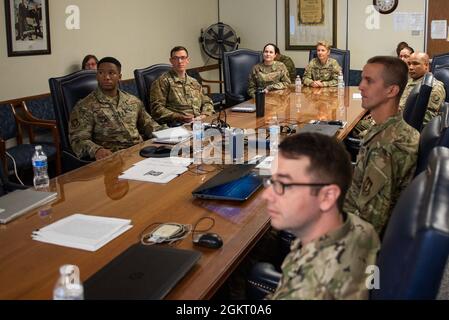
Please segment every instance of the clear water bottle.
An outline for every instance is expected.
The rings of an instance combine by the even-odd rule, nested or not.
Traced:
[[[49,186],[49,178],[47,169],[48,169],[47,161],[47,157],[44,152],[41,145],[37,145],[35,148],[35,152],[32,158],[32,163],[33,167],[34,175],[33,183],[36,190],[46,190]]]
[[[84,293],[83,286],[80,281],[79,268],[75,265],[64,265],[59,268],[60,276],[54,288],[53,295],[53,300],[84,300]]]
[[[193,154],[194,164],[201,164],[202,154],[202,146],[203,132],[203,128],[201,118],[198,117],[194,119],[193,124]]]
[[[298,74],[295,80],[295,92],[297,93],[301,93],[301,89],[302,85],[301,78]]]
[[[274,155],[275,154],[277,153],[280,140],[280,128],[277,115],[275,114],[270,118],[269,123],[270,146],[270,154]]]
[[[338,88],[344,88],[345,86],[345,84],[342,72],[341,70],[338,76]]]

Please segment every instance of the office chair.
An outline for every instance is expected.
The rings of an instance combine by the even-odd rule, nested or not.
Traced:
[[[64,76],[52,78],[49,79],[49,83],[51,95],[61,142],[63,166],[65,172],[75,169],[91,162],[86,159],[81,159],[77,157],[71,148],[68,135],[69,133],[68,129],[71,111],[79,100],[83,99],[97,88],[96,71],[94,70],[82,70]]]
[[[330,57],[334,59],[338,62],[342,69],[345,85],[347,86],[349,85],[350,71],[350,51],[348,50],[343,50],[335,48],[331,48],[330,53]],[[309,61],[313,60],[312,59],[317,57],[317,53],[316,49],[313,49],[309,51]]]
[[[223,59],[223,68],[225,87],[225,92],[226,106],[229,107],[247,100],[250,98],[247,92],[248,88],[248,79],[254,65],[262,62],[262,52],[245,49],[239,49],[234,51],[224,52]]]
[[[148,113],[151,114],[151,103],[149,100],[149,95],[152,82],[158,78],[162,74],[170,70],[172,66],[169,64],[157,64],[141,69],[134,69],[134,75],[137,87],[137,91],[140,99],[143,103]]]
[[[202,87],[206,89],[206,95],[211,98],[212,102],[213,102],[214,108],[216,111],[220,110],[221,106],[224,104],[225,100],[225,94],[223,93],[215,92],[211,92],[211,86],[205,83],[212,83],[219,84],[223,83],[223,81],[213,80],[207,80],[201,77],[200,73],[195,69],[190,69],[186,71],[188,75],[196,79]]]
[[[449,103],[449,64],[445,64],[447,65],[437,65],[433,70],[433,74],[435,78],[442,82],[443,82],[445,88],[446,94],[445,101]]]
[[[402,193],[392,213],[386,229],[377,263],[380,273],[380,278],[379,288],[371,291],[371,299],[435,299],[438,292],[441,280],[449,253],[449,217],[447,213],[449,209],[449,148],[437,147],[431,151],[427,170],[420,173]]]
[[[426,73],[421,83],[415,85],[415,86],[410,93],[406,101],[403,112],[403,117],[406,122],[420,132],[422,130],[423,122],[428,103],[432,89],[432,87],[434,76],[430,73]]]
[[[434,55],[432,59],[431,66],[431,68],[432,74],[436,68],[440,65],[444,65],[449,64],[449,52],[447,53],[440,54],[438,55]]]

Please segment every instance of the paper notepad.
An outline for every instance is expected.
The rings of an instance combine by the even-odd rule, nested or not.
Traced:
[[[37,230],[32,233],[32,239],[39,241],[69,247],[81,249],[89,251],[95,251],[100,248],[132,227],[131,220],[87,215],[83,214],[73,214],[41,229]]]

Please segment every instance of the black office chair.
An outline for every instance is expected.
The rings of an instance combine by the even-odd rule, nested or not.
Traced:
[[[149,100],[149,96],[151,85],[159,76],[171,69],[171,64],[156,64],[154,65],[140,69],[135,69],[134,72],[135,82],[136,80],[137,91],[140,99],[143,103],[148,113],[151,114],[151,103]]]
[[[435,299],[439,289],[440,283],[449,253],[449,148],[437,147],[432,150],[429,161],[428,169],[417,176],[402,193],[393,211],[386,229],[377,263],[380,273],[380,289],[373,289],[371,293],[371,299]]]
[[[443,83],[446,91],[446,96],[444,101],[449,102],[449,64],[445,64],[447,65],[437,65],[433,70],[432,74],[433,72],[434,77]]]
[[[431,92],[434,76],[430,73],[426,73],[421,83],[415,85],[415,86],[410,93],[406,101],[403,112],[403,117],[406,122],[420,132],[422,130],[423,122]]]
[[[254,65],[262,62],[262,53],[259,51],[255,51],[247,49],[239,49],[229,52],[225,52],[223,56],[223,68],[225,87],[225,92],[226,106],[229,107],[247,100],[250,98],[247,92],[248,88],[248,79]]]
[[[206,90],[206,95],[211,98],[215,110],[218,111],[222,108],[221,107],[225,102],[225,95],[224,93],[216,92],[212,92],[211,87],[210,85],[206,84],[207,83],[211,83],[220,84],[224,81],[212,80],[207,80],[201,77],[200,73],[195,69],[189,69],[188,71],[187,69],[187,74],[197,80],[202,87]]]
[[[336,60],[340,65],[342,69],[345,85],[347,86],[349,85],[350,71],[350,51],[348,50],[343,50],[336,48],[331,48],[330,53],[330,57]],[[313,49],[309,51],[309,61],[313,60],[312,59],[317,57],[317,53],[316,49]]]
[[[64,172],[69,171],[91,162],[90,160],[78,158],[71,149],[68,133],[69,133],[68,129],[71,111],[79,100],[83,99],[97,88],[96,71],[92,70],[81,70],[68,75],[49,79],[49,83],[51,95],[61,142],[63,166]]]
[[[431,69],[432,73],[434,72],[435,68],[439,65],[444,65],[449,64],[449,53],[442,53],[444,54],[435,55],[433,56],[431,64]]]

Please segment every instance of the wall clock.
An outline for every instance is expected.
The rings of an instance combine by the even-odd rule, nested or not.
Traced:
[[[384,14],[388,14],[392,12],[397,8],[399,0],[373,0],[373,4],[375,8],[379,13]]]

